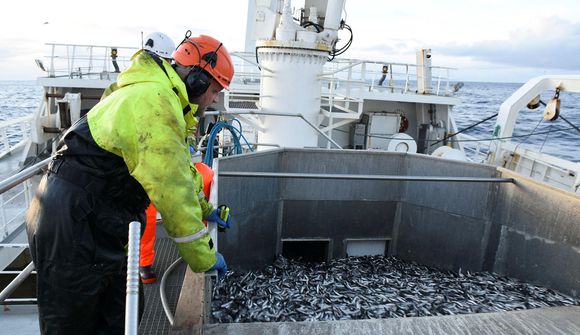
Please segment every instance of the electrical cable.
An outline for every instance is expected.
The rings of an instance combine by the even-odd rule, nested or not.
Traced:
[[[541,146],[540,147],[539,152],[542,152],[543,150],[543,148],[545,144],[546,143],[548,138],[551,133],[552,132],[547,132],[545,137],[543,141]],[[549,130],[551,130],[553,125],[554,124],[550,124],[549,126]]]
[[[341,20],[339,28],[339,30],[345,29],[349,31],[350,33],[350,37],[347,43],[343,46],[337,49],[335,44],[333,47],[333,50],[329,53],[328,62],[332,61],[335,57],[340,55],[347,51],[352,44],[353,40],[353,32],[351,27],[347,24],[346,24],[344,20]]]
[[[489,120],[497,116],[499,114],[497,113],[496,113],[488,117],[457,132],[446,136],[441,140],[439,140],[436,142],[429,145],[429,147],[430,147],[444,141],[448,140],[448,139],[457,135],[476,126]]]
[[[260,71],[261,71],[261,68],[259,64],[258,51],[258,49],[261,47],[256,46],[255,49],[255,57],[257,66]]]
[[[573,124],[565,118],[560,114],[559,117],[567,123],[574,129],[578,131],[580,134],[580,128],[577,126]]]
[[[526,136],[523,140],[516,145],[513,151],[513,153],[515,153],[520,145],[526,141],[534,132],[542,122],[545,119],[541,118],[540,120],[534,128],[531,133]]]
[[[311,26],[314,26],[318,33],[322,32],[324,29],[324,27],[322,25],[315,23],[311,21],[306,21],[302,26],[303,28],[307,28]]]
[[[242,132],[242,126],[240,121],[234,118],[231,122],[235,121],[238,123],[239,129],[225,121],[219,121],[214,124],[207,138],[207,145],[205,150],[205,154],[203,162],[210,167],[212,167],[214,156],[214,144],[216,140],[218,135],[223,129],[226,129],[231,133],[234,145],[227,153],[222,153],[223,156],[233,155],[242,153],[242,147],[240,139],[243,139],[246,145],[250,151],[254,151],[251,146],[245,137]]]

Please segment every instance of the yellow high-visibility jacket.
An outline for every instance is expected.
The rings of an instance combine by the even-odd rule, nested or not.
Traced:
[[[193,271],[200,272],[205,271],[212,267],[216,261],[215,251],[207,230],[202,221],[202,211],[198,197],[200,186],[198,174],[191,162],[189,149],[185,139],[189,129],[196,126],[197,122],[193,113],[198,106],[189,104],[185,87],[178,75],[166,60],[158,59],[158,64],[147,52],[139,51],[132,57],[132,65],[120,74],[117,80],[117,88],[106,93],[107,97],[99,102],[86,116],[91,135],[99,147],[117,156],[122,157],[130,173],[141,185],[154,205],[162,215],[166,229],[175,242],[180,254]]]

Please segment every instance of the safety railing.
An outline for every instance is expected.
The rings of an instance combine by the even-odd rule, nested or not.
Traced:
[[[45,57],[47,63],[37,59],[36,64],[42,71],[46,72],[48,77],[54,78],[57,77],[87,79],[109,79],[103,77],[112,72],[119,72],[129,65],[131,57],[139,48],[133,47],[104,46],[100,45],[65,44],[52,43],[47,43],[51,51],[49,56]]]
[[[128,253],[127,276],[125,328],[125,334],[137,334],[138,327],[139,281],[139,275],[140,231],[141,223],[134,221],[129,224],[129,236]],[[1,182],[0,183],[0,194],[7,192],[16,186],[27,181],[33,176],[43,171],[52,158],[48,158],[40,162]],[[34,272],[34,265],[31,261],[0,293],[0,304],[9,301],[24,301],[33,303],[37,300],[33,298],[21,299],[7,299],[25,280],[28,276]],[[26,248],[27,244],[4,244],[0,243],[0,248],[5,246],[10,247],[17,247]]]
[[[417,81],[424,78],[418,78],[417,64],[376,61],[338,58],[325,64],[322,78],[322,91],[324,95],[333,94],[337,96],[342,95],[350,99],[357,99],[360,90],[367,92],[378,92],[408,94],[417,94]],[[250,89],[259,92],[260,74],[260,69],[254,53],[233,52],[233,58],[236,71],[232,84],[232,91]],[[441,96],[450,96],[454,93],[451,83],[451,73],[456,69],[448,67],[432,66],[427,69],[431,74],[431,79],[427,84],[427,92],[419,94],[425,94]],[[385,75],[383,83],[379,85],[382,75],[382,66],[387,66],[389,70]]]
[[[424,79],[418,77],[418,66],[413,64],[347,59],[338,58],[326,64],[322,74],[319,78],[321,82],[321,114],[328,119],[327,125],[323,128],[314,127],[328,142],[327,148],[333,146],[340,148],[338,144],[331,140],[332,130],[336,128],[358,120],[362,114],[363,98],[368,92],[391,94],[415,94],[445,96],[450,96],[454,93],[450,85],[450,74],[453,68],[443,67],[431,67],[427,69],[430,74],[431,81],[424,85],[425,92],[419,92],[417,82]],[[241,70],[236,72],[232,82],[231,90],[224,95],[224,104],[228,113],[236,115],[244,122],[256,129],[261,129],[261,123],[248,115],[265,115],[260,109],[260,84],[261,70],[254,53],[233,53],[235,68]],[[383,75],[383,66],[389,68],[382,81],[384,86],[378,85]],[[276,74],[266,69],[267,76]],[[291,115],[297,117],[301,115]]]
[[[331,91],[328,81],[334,81],[335,89],[341,89],[347,92],[352,90],[359,89],[370,92],[378,92],[408,94],[424,94],[442,96],[451,96],[453,92],[450,81],[450,75],[455,68],[434,66],[427,68],[428,72],[431,73],[431,80],[426,83],[426,92],[418,92],[417,82],[422,79],[418,73],[416,64],[389,62],[348,59],[337,59],[325,65],[323,80],[328,79],[327,84],[323,86],[323,90]],[[384,79],[383,74],[382,69],[385,65],[388,69]],[[382,85],[378,85],[382,78]]]
[[[485,163],[488,157],[491,141],[484,141],[473,136],[461,133],[463,134],[458,134],[449,141],[458,141],[460,148],[465,152],[468,159],[473,162],[480,163]]]
[[[30,178],[42,171],[47,165],[50,160],[50,157],[0,182],[0,196],[3,196],[7,192],[19,185],[26,184]],[[6,301],[11,301],[14,299],[8,299],[14,290],[19,287],[34,270],[34,266],[32,262],[28,266],[19,273],[0,293],[0,304]],[[27,244],[0,243],[0,248],[26,248]],[[25,211],[28,206],[30,195],[29,196],[30,190],[28,186],[24,186],[24,191],[27,196],[27,203],[22,212]],[[2,209],[2,218],[5,219],[6,212],[4,210],[4,203]],[[32,298],[26,300],[32,302],[36,300]],[[19,226],[24,224],[23,220],[19,225]],[[15,215],[15,219],[19,217]],[[5,226],[4,229],[8,229]]]
[[[15,218],[17,218],[24,213],[30,202],[31,196],[31,191],[28,182],[30,178],[38,173],[47,165],[51,158],[48,158],[0,182],[0,201],[1,199],[0,215],[2,227],[1,228],[4,235],[3,240],[9,233],[9,224],[13,223]],[[24,198],[24,203],[12,208],[7,208],[6,204],[11,202],[21,196]],[[11,190],[10,198],[6,199],[4,197],[5,193]],[[2,245],[0,242],[0,248]]]

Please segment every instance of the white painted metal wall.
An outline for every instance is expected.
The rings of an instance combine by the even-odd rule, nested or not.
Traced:
[[[280,116],[261,115],[260,118],[264,127],[264,131],[258,133],[259,143],[276,143],[283,147],[316,147],[318,142],[318,132],[298,116],[287,116],[301,114],[304,118],[317,125],[320,108],[321,84],[319,77],[327,58],[326,52],[312,50],[308,51],[289,48],[259,48],[260,63],[263,67],[262,73],[260,106],[262,112],[279,114]],[[269,68],[272,72],[263,69]]]

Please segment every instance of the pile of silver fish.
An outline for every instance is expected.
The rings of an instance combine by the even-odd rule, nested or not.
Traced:
[[[579,301],[549,289],[529,284],[492,273],[482,272],[476,273],[443,271],[403,261],[392,257],[372,256],[337,259],[322,263],[308,263],[280,258],[272,265],[259,271],[242,273],[232,271],[214,287],[212,303],[212,319],[217,323],[308,321],[319,321],[448,315],[472,313],[509,311],[554,306],[579,305]]]

